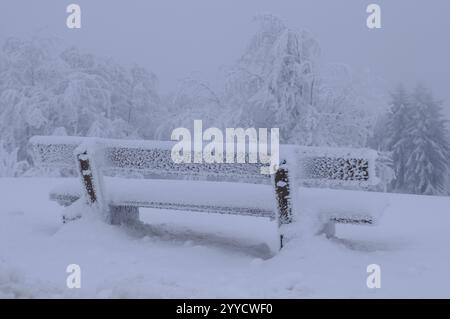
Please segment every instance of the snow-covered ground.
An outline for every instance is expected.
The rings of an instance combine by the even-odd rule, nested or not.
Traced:
[[[141,210],[141,217],[149,226],[137,229],[107,225],[94,216],[84,216],[81,220],[64,225],[60,221],[61,207],[48,200],[48,192],[61,180],[45,178],[2,178],[0,184],[0,297],[112,297],[195,298],[199,297],[268,298],[360,297],[369,298],[394,297],[450,297],[450,198],[370,193],[364,195],[372,198],[368,205],[375,205],[386,197],[390,204],[377,227],[338,225],[336,239],[329,240],[322,236],[306,240],[300,237],[289,241],[282,251],[274,255],[277,244],[276,223],[264,218],[167,211],[148,209]],[[81,268],[81,289],[68,289],[66,285],[66,267],[70,264],[79,264]],[[369,289],[366,285],[367,274],[366,267],[370,264],[378,264],[381,268],[381,289]],[[330,207],[338,203],[328,199]]]

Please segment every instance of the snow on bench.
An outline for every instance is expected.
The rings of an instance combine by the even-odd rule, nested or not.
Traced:
[[[199,212],[212,211],[223,214],[233,214],[276,219],[276,214],[273,206],[273,188],[269,185],[262,185],[243,183],[171,180],[139,179],[134,179],[114,177],[105,177],[105,186],[109,195],[111,204],[117,206],[137,205],[144,207],[169,209]],[[319,212],[320,218],[327,219],[339,223],[364,224],[373,224],[381,217],[380,213],[385,207],[384,197],[376,196],[372,192],[310,188],[301,188],[299,195],[299,202],[309,210]],[[56,186],[50,193],[50,199],[63,206],[69,206],[82,197],[83,193],[79,180],[74,178],[68,178],[61,184]],[[179,192],[177,196],[177,204],[173,203],[173,190]],[[150,188],[152,192],[148,192]]]
[[[271,183],[270,176],[261,174],[260,169],[263,164],[253,163],[175,164],[171,158],[171,150],[175,142],[161,141],[122,140],[76,137],[36,136],[29,140],[33,150],[33,156],[36,165],[54,168],[75,168],[74,150],[83,143],[96,143],[104,148],[104,161],[101,166],[105,169],[124,170],[131,171],[135,170],[147,173],[155,173],[164,175],[187,176],[218,177],[236,178],[247,182],[266,183]],[[363,188],[378,183],[375,171],[375,163],[377,152],[367,149],[305,147],[289,145],[280,145],[280,152],[287,157],[292,157],[298,170],[297,176],[302,184],[318,186],[332,186],[336,185]]]
[[[292,185],[317,186],[340,186],[362,189],[377,182],[375,171],[376,152],[365,149],[338,149],[280,145],[281,160],[279,168],[273,176],[261,174],[261,163],[209,163],[177,164],[171,160],[171,150],[175,142],[121,140],[75,137],[36,136],[30,140],[35,165],[53,168],[77,168],[82,183],[73,181],[67,182],[51,193],[50,198],[63,205],[70,205],[83,197],[89,204],[98,208],[104,213],[106,221],[115,224],[139,218],[139,207],[147,207],[277,218],[279,226],[291,223],[293,219],[291,197],[291,189]],[[328,222],[337,223],[374,224],[378,216],[361,212],[351,212],[337,208],[327,212]],[[135,171],[152,176],[153,179],[139,179],[102,176],[113,172],[129,172]],[[71,220],[80,216],[65,216],[64,221]],[[209,181],[192,181],[196,178],[201,178]],[[247,158],[249,154],[240,154]],[[283,234],[280,238],[282,247]]]
[[[178,209],[201,212],[211,210],[217,213],[247,215],[262,217],[275,218],[273,207],[272,190],[268,185],[263,185],[243,183],[218,182],[175,180],[145,179],[134,179],[114,177],[105,177],[104,182],[109,203],[114,206],[132,206],[173,209]],[[78,179],[71,179],[50,192],[51,199],[57,201],[60,205],[68,206],[84,195]]]

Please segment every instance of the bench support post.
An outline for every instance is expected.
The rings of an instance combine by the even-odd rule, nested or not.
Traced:
[[[274,175],[275,195],[276,193],[277,211],[278,224],[280,231],[280,249],[283,248],[284,242],[283,244],[284,236],[281,231],[281,227],[286,224],[290,224],[293,220],[292,213],[292,208],[289,182],[288,171],[285,159],[280,165],[280,166]]]
[[[112,205],[108,208],[110,209],[111,219],[111,224],[114,225],[118,225],[136,222],[140,221],[139,220],[139,207],[129,206],[112,206]]]
[[[90,205],[94,205],[98,203],[99,197],[98,190],[95,189],[94,180],[94,175],[91,160],[88,155],[87,151],[77,154],[77,158],[79,165],[79,171],[82,181],[84,188],[87,201]]]
[[[95,150],[89,148],[89,150],[82,144],[75,151],[77,164],[84,192],[88,205],[100,211],[108,223],[111,223],[111,218],[108,207],[105,206],[102,187],[103,183],[103,177],[95,162]]]
[[[317,235],[326,234],[324,235],[328,238],[332,238],[335,236],[336,230],[335,222],[334,222],[330,220],[322,226],[322,229],[320,229]]]

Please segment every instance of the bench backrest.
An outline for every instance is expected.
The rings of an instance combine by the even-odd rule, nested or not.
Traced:
[[[195,176],[225,178],[230,178],[245,182],[270,183],[270,175],[261,174],[261,167],[267,164],[255,163],[200,163],[184,163],[176,164],[171,157],[171,150],[175,142],[122,140],[76,137],[36,136],[30,140],[35,165],[56,168],[76,168],[76,162],[74,152],[77,147],[84,143],[94,143],[101,149],[102,169],[125,170],[133,170],[170,176]],[[336,184],[360,188],[376,183],[375,166],[376,152],[368,149],[345,149],[310,147],[304,147],[289,145],[280,145],[280,160],[288,162],[288,167],[295,168],[295,178],[300,180],[304,183],[315,185],[321,184],[332,185]],[[244,155],[248,158],[248,154]]]

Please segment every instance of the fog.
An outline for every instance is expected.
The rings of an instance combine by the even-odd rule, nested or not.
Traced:
[[[410,85],[421,82],[432,88],[438,98],[445,100],[446,113],[450,116],[450,91],[447,83],[450,73],[450,38],[447,34],[450,30],[450,2],[446,0],[435,0],[431,2],[422,0],[374,0],[370,1],[354,0],[284,0],[280,1],[258,0],[238,1],[234,0],[220,1],[200,0],[178,1],[171,0],[95,1],[79,0],[75,1],[45,0],[36,1],[14,0],[1,0],[0,5],[0,40],[10,36],[27,37],[35,35],[44,36],[56,36],[89,52],[113,58],[120,63],[129,64],[137,63],[156,73],[160,80],[160,89],[166,93],[176,85],[178,80],[192,73],[213,83],[220,68],[233,63],[240,55],[254,29],[252,19],[256,14],[270,12],[280,17],[292,28],[309,30],[318,40],[322,49],[322,59],[328,62],[340,62],[348,64],[357,70],[368,70],[386,80],[389,87],[401,82]],[[71,3],[80,4],[82,11],[82,29],[67,29],[65,7]],[[370,30],[366,25],[366,8],[369,3],[378,3],[382,10],[382,28]]]

